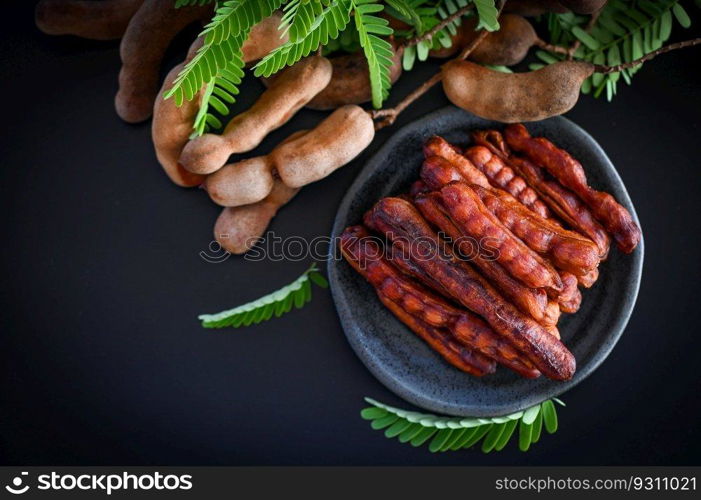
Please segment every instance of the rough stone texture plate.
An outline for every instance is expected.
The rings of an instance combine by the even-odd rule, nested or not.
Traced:
[[[600,264],[600,278],[592,288],[584,291],[581,310],[572,316],[563,314],[559,327],[563,340],[576,357],[578,367],[573,379],[567,382],[555,382],[542,377],[535,380],[526,380],[502,367],[494,374],[479,378],[460,372],[446,363],[381,305],[372,287],[343,260],[338,258],[329,260],[328,271],[334,300],[345,333],[353,349],[370,371],[388,388],[409,402],[430,411],[459,416],[499,416],[523,409],[560,394],[581,382],[601,364],[616,344],[628,321],[637,298],[643,262],[643,241],[631,255],[624,255],[613,247],[607,261]],[[402,193],[417,178],[422,159],[422,143],[436,133],[461,146],[469,143],[468,131],[481,128],[503,128],[501,124],[484,120],[454,107],[448,107],[430,114],[400,129],[369,161],[348,191],[339,208],[333,228],[334,241],[346,226],[360,223],[364,212],[382,197]],[[611,162],[598,144],[582,129],[565,118],[557,117],[526,125],[533,135],[546,137],[567,150],[584,165],[590,185],[613,194],[638,220],[625,187]],[[335,247],[332,255],[340,254]]]

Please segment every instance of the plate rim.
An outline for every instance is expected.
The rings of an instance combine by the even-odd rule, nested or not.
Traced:
[[[644,237],[642,237],[635,251],[636,262],[631,277],[633,281],[631,292],[625,299],[624,313],[610,329],[616,332],[606,338],[611,341],[603,344],[597,352],[597,358],[582,369],[578,369],[571,380],[557,384],[551,394],[546,397],[521,398],[523,403],[495,412],[484,413],[476,409],[468,414],[457,410],[453,413],[445,411],[446,403],[416,392],[397,381],[383,368],[382,363],[370,362],[366,358],[368,352],[351,332],[352,328],[342,316],[338,308],[345,290],[339,279],[336,259],[329,259],[326,266],[333,301],[345,336],[356,355],[371,374],[384,386],[402,399],[420,408],[441,414],[464,417],[469,416],[475,417],[502,416],[533,406],[551,398],[560,396],[586,379],[606,360],[619,341],[632,315],[639,293],[644,261]],[[459,108],[449,105],[421,116],[397,129],[366,161],[364,166],[351,184],[338,207],[334,220],[331,233],[331,255],[340,255],[337,246],[337,237],[346,227],[341,215],[347,213],[359,190],[378,167],[377,159],[388,155],[405,135],[425,122],[441,118],[448,114],[472,114]],[[642,228],[636,211],[626,187],[617,169],[604,150],[588,132],[571,120],[562,116],[557,116],[546,119],[573,128],[610,167],[610,173],[621,188],[623,196],[617,200],[629,210],[635,222]]]

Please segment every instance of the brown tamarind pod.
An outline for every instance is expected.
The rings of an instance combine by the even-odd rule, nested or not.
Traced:
[[[335,170],[349,162],[370,144],[374,136],[374,124],[368,113],[357,105],[347,105],[336,110],[312,130],[297,132],[275,147],[270,154],[233,163],[210,175],[203,185],[214,202],[223,206],[232,207],[249,204],[266,196],[273,183],[276,174],[287,186],[298,188],[327,176]]]
[[[483,39],[473,50],[468,59],[481,64],[510,66],[520,62],[524,59],[528,51],[535,43],[538,37],[530,22],[522,16],[515,14],[504,14],[499,18],[500,30],[488,33]],[[471,18],[462,23],[453,39],[453,46],[436,50],[428,52],[432,57],[445,58],[453,55],[473,41],[480,33],[475,30],[477,23],[477,18]]]
[[[287,42],[289,39],[289,34],[278,29],[282,21],[282,13],[276,11],[270,16],[252,27],[248,37],[242,46],[242,58],[245,63],[249,63],[261,59],[273,50]]]
[[[233,254],[242,254],[249,250],[260,238],[279,209],[293,198],[300,189],[290,188],[280,181],[276,180],[270,194],[263,200],[253,204],[233,208],[229,207],[224,209],[216,221],[214,228],[214,237],[223,249]]]
[[[284,183],[291,187],[300,187],[323,178],[349,162],[359,154],[372,142],[375,133],[373,120],[367,112],[357,105],[346,105],[336,110],[312,130],[299,138],[281,145],[274,149],[269,156],[278,174]]]
[[[205,180],[205,176],[194,174],[184,169],[178,161],[183,148],[189,139],[195,119],[199,109],[201,91],[190,101],[185,100],[181,106],[177,106],[174,99],[164,99],[160,97],[155,100],[152,125],[152,138],[157,158],[166,173],[175,184],[184,187],[191,187],[199,185]],[[198,38],[191,46],[186,60],[172,69],[166,77],[159,95],[169,89],[186,63],[191,59],[202,44],[202,39]]]
[[[116,112],[125,122],[137,123],[148,119],[151,115],[159,84],[159,70],[165,52],[173,38],[183,29],[194,22],[210,18],[213,5],[189,6],[176,9],[172,0],[146,0],[131,19],[124,34],[120,47],[122,66],[119,76],[119,89],[115,99]]]
[[[271,132],[284,124],[330,82],[332,71],[332,66],[328,59],[321,56],[313,56],[305,59],[284,71],[259,98],[253,106],[246,111],[236,116],[230,121],[221,135],[213,134],[205,134],[192,140],[184,147],[180,160],[181,164],[188,170],[194,173],[205,174],[215,172],[221,168],[232,154],[246,152],[255,148]]]
[[[248,159],[226,165],[217,171],[207,176],[202,186],[207,192],[212,200],[219,205],[226,207],[235,207],[250,204],[262,200],[269,195],[275,183],[275,179],[271,162],[267,155]],[[306,134],[309,130],[301,130],[292,134],[279,144],[282,145]]]
[[[563,61],[552,64],[535,71],[520,73],[502,73],[468,61],[450,61],[442,67],[443,87],[447,97],[454,104],[483,118],[508,123],[535,121],[562,114],[572,108],[577,102],[582,82],[593,73],[594,67],[591,63],[575,61]]]
[[[103,0],[99,1],[81,0],[41,0],[35,7],[35,23],[42,32],[51,35],[71,35],[94,40],[112,40],[121,38],[131,18],[145,0]]]
[[[359,104],[367,102],[372,99],[367,59],[362,52],[330,58],[333,69],[333,75],[328,85],[308,103],[306,107],[318,110],[331,110],[347,104]],[[390,73],[390,79],[393,84],[398,80],[402,72],[402,66],[401,62],[403,50],[399,49],[394,51]]]

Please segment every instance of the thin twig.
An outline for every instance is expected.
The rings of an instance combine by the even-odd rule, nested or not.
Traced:
[[[594,65],[594,72],[605,74],[617,72],[626,69],[631,68],[651,59],[652,59],[658,55],[672,51],[701,44],[701,38],[696,38],[667,45],[647,54],[644,56],[633,61],[612,66],[600,65]]]
[[[565,55],[569,55],[571,49],[564,47],[548,43],[543,40],[537,37],[533,44],[540,48],[549,52],[561,54]]]
[[[432,29],[421,35],[407,40],[402,44],[402,47],[411,47],[416,45],[425,40],[429,40],[441,30],[458,18],[461,17],[474,8],[474,4],[468,4],[447,17],[438,24],[433,27]]]
[[[596,23],[601,13],[605,7],[605,3],[600,9],[592,13],[591,16],[584,29],[585,32],[588,33],[592,30]],[[581,45],[581,40],[575,40],[571,47],[567,51],[568,60],[574,60],[574,55],[577,50]]]

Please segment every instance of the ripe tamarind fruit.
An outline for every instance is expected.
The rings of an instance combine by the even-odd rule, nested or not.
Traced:
[[[360,52],[330,58],[333,69],[332,78],[328,85],[308,103],[306,107],[317,110],[331,110],[347,104],[358,104],[369,102],[372,98],[369,76],[369,69],[366,57]],[[402,73],[402,56],[403,50],[395,48],[390,69],[390,79],[393,84],[398,80]]]
[[[271,191],[276,181],[272,166],[268,158],[263,156],[249,159],[226,165],[219,170],[208,176],[202,186],[206,190],[213,201],[221,206],[233,207],[255,203],[265,198]],[[278,146],[282,145],[306,134],[309,130],[301,130],[292,134],[283,141]]]
[[[318,110],[331,110],[347,104],[360,104],[371,101],[372,97],[369,76],[369,69],[365,55],[361,52],[354,53],[330,58],[333,69],[331,80],[328,85],[307,104],[307,108]],[[402,59],[403,49],[395,46],[390,71],[390,79],[393,84],[398,80],[402,73]],[[267,78],[262,77],[261,81],[266,87],[270,87],[280,74],[277,74]]]
[[[336,110],[312,130],[296,139],[282,144],[274,149],[268,156],[274,169],[285,184],[291,187],[300,187],[323,178],[349,162],[359,154],[372,142],[375,132],[373,120],[359,105],[345,105]]]
[[[183,29],[194,22],[211,18],[212,5],[189,6],[176,9],[172,0],[146,0],[131,19],[124,34],[120,47],[122,66],[119,76],[119,89],[115,99],[116,112],[125,122],[137,123],[150,118],[158,89],[160,65],[166,50],[174,37]]]
[[[225,208],[218,217],[214,227],[214,237],[223,249],[233,254],[242,254],[249,250],[260,238],[279,209],[293,198],[300,189],[289,187],[279,180],[275,180],[271,191],[267,197],[259,202],[243,206]]]
[[[502,73],[468,61],[450,61],[442,67],[443,87],[447,97],[455,105],[484,118],[507,123],[535,121],[562,114],[572,108],[578,99],[582,82],[594,72],[594,66],[589,63],[577,61],[561,61],[544,67],[538,70],[524,73]]]
[[[41,32],[51,35],[71,35],[94,40],[112,40],[121,38],[131,18],[145,0],[103,0],[99,1],[81,0],[41,0],[35,7],[35,23]]]
[[[180,165],[179,158],[183,148],[189,139],[195,118],[198,112],[202,88],[192,101],[185,100],[179,108],[172,99],[157,98],[154,105],[152,128],[152,138],[157,158],[166,173],[175,184],[184,187],[191,187],[199,185],[205,180],[205,176],[189,172]],[[191,46],[186,60],[172,69],[166,77],[159,95],[163,94],[169,88],[187,62],[193,57],[203,42],[202,38],[198,38]]]
[[[183,150],[180,161],[185,168],[194,173],[207,174],[217,171],[226,163],[231,154],[247,152],[258,146],[268,133],[282,126],[302,107],[307,103],[330,82],[332,71],[332,66],[328,59],[321,56],[312,56],[303,60],[284,71],[259,98],[253,106],[246,111],[236,116],[230,121],[221,135],[205,134],[190,141]]]
[[[282,12],[276,11],[270,16],[264,19],[252,27],[248,37],[242,46],[242,58],[245,63],[249,63],[261,59],[273,50],[287,42],[289,39],[289,34],[278,29],[282,21]]]
[[[348,163],[370,144],[374,136],[374,124],[370,115],[357,105],[346,105],[336,110],[312,130],[297,132],[275,147],[270,154],[233,163],[208,176],[203,185],[213,201],[223,206],[233,207],[251,203],[266,197],[276,177],[290,187],[298,188],[326,177],[335,170]]]
[[[524,59],[528,51],[535,43],[538,37],[530,22],[520,15],[514,14],[504,14],[499,18],[500,30],[488,33],[483,39],[473,50],[469,56],[469,60],[482,64],[511,66],[520,62]],[[432,57],[443,58],[451,57],[472,42],[480,33],[475,30],[477,23],[477,18],[470,18],[461,25],[453,39],[453,46],[436,50],[428,52]]]

